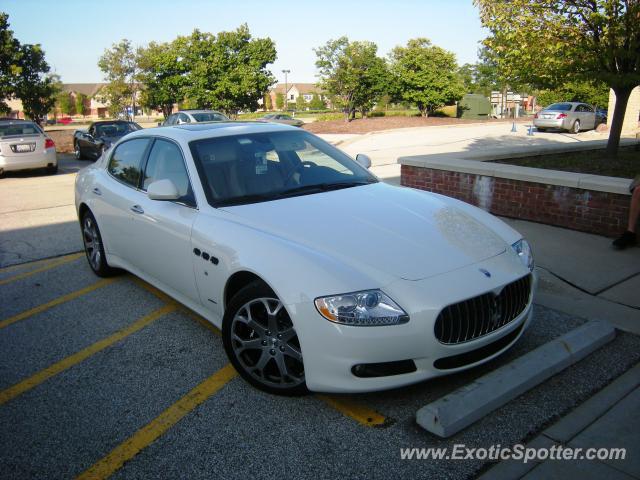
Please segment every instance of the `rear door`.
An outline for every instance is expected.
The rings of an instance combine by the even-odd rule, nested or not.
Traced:
[[[109,254],[117,256],[126,261],[136,265],[135,259],[131,254],[131,238],[133,231],[133,218],[134,212],[130,209],[137,202],[141,195],[138,190],[138,186],[141,176],[141,166],[146,153],[151,142],[150,138],[135,138],[119,144],[111,155],[106,169],[101,171],[90,194],[94,198],[93,211],[102,235],[105,248]]]
[[[583,128],[588,129],[594,129],[596,125],[595,124],[595,112],[593,108],[589,105],[583,103]]]

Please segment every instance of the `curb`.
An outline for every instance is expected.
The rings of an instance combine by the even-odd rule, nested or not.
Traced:
[[[461,388],[419,409],[416,415],[417,423],[426,430],[442,438],[448,438],[515,398],[578,361],[615,338],[615,329],[607,322],[596,320],[587,323],[549,342]]]

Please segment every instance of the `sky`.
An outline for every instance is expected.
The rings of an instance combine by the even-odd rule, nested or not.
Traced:
[[[476,62],[478,42],[487,35],[480,25],[478,13],[471,0],[368,0],[326,0],[318,1],[262,0],[127,0],[0,0],[0,10],[9,14],[10,27],[21,43],[40,43],[45,51],[48,63],[65,83],[90,83],[103,81],[97,62],[104,50],[121,39],[127,38],[136,46],[143,46],[152,41],[169,41],[180,35],[190,34],[195,28],[212,33],[233,30],[243,23],[247,23],[254,37],[270,37],[276,44],[278,59],[269,68],[280,82],[284,81],[283,69],[289,69],[288,82],[317,82],[314,49],[345,34],[351,40],[368,40],[377,43],[380,55],[385,56],[397,45],[405,44],[410,38],[425,37],[437,45],[455,53],[459,64]]]

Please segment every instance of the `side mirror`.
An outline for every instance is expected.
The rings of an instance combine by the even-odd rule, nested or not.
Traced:
[[[369,169],[370,168],[372,164],[371,160],[368,155],[362,154],[357,154],[355,160],[362,166],[367,169]]]
[[[180,198],[180,195],[177,188],[173,182],[169,179],[161,179],[150,184],[147,189],[147,196],[152,200],[158,200],[162,201],[167,200],[176,200]]]

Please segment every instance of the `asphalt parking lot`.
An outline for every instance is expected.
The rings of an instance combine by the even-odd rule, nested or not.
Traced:
[[[582,323],[579,319],[536,305],[534,323],[513,350],[489,364],[467,372],[392,391],[359,395],[311,395],[301,398],[276,397],[256,391],[236,376],[226,359],[218,332],[205,320],[177,304],[147,284],[127,274],[104,280],[94,276],[80,253],[0,269],[0,466],[2,478],[234,478],[388,478],[393,475],[409,478],[470,478],[483,468],[483,460],[443,461],[400,460],[400,448],[463,445],[476,447],[521,442],[640,360],[640,340],[626,333],[591,356],[450,439],[442,440],[420,429],[414,421],[417,409]]]

